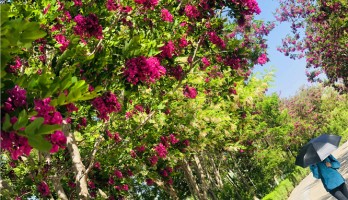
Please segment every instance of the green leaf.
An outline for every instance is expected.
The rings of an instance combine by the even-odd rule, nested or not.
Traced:
[[[66,99],[65,97],[66,97],[64,93],[62,93],[58,96],[57,105],[63,105]]]
[[[47,141],[42,135],[33,135],[29,137],[28,136],[28,141],[30,145],[34,148],[38,149],[39,151],[48,152],[52,148],[52,144]]]
[[[157,109],[161,110],[165,108],[165,105],[161,104],[160,103],[157,107]]]
[[[60,85],[61,90],[64,90],[68,88],[72,85],[72,79],[70,75],[68,75],[64,77]]]
[[[10,117],[8,113],[6,113],[5,118],[5,120],[2,126],[2,130],[7,131],[9,131],[7,130],[11,127],[10,118]]]
[[[21,41],[25,41],[29,42],[33,41],[37,39],[44,38],[42,37],[46,36],[46,32],[45,32],[41,30],[40,31],[40,27],[39,23],[34,22],[30,22],[30,23],[24,25],[24,31],[21,35]]]
[[[43,125],[37,130],[36,134],[42,135],[49,134],[53,133],[53,131],[59,130],[61,129],[61,125],[57,125],[58,124],[54,125]]]
[[[77,100],[82,101],[83,101],[92,99],[99,96],[100,95],[96,94],[91,93],[91,94],[84,95]]]
[[[19,115],[17,122],[16,122],[13,127],[16,131],[17,130],[21,128],[26,126],[28,122],[28,116],[26,110],[22,110]]]
[[[43,123],[44,122],[44,118],[40,117],[37,118],[31,123],[26,127],[25,132],[28,135],[35,135],[35,131],[40,128],[40,127]]]

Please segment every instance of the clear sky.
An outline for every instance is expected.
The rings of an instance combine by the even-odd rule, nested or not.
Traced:
[[[294,95],[299,88],[304,85],[310,85],[307,80],[305,72],[306,68],[305,67],[306,64],[305,59],[298,60],[294,60],[277,51],[276,49],[281,43],[281,39],[285,37],[290,31],[289,24],[283,24],[279,25],[278,22],[276,26],[268,36],[268,56],[271,61],[262,66],[256,66],[254,71],[263,73],[265,70],[269,70],[272,68],[276,70],[275,75],[275,80],[272,85],[269,89],[267,93],[270,94],[276,92],[282,97],[288,97]],[[258,0],[259,6],[261,10],[261,14],[256,16],[256,19],[260,19],[266,21],[275,21],[273,14],[278,6],[278,0]]]

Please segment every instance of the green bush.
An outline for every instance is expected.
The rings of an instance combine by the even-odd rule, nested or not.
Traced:
[[[290,194],[295,187],[295,186],[299,184],[302,179],[308,175],[309,171],[309,169],[308,168],[304,169],[305,168],[296,167],[295,171],[293,173],[289,174],[287,178],[282,181],[274,190],[274,191],[265,196],[262,200],[284,200],[288,199],[289,194]]]

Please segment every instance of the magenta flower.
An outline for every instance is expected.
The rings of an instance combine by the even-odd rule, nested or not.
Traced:
[[[113,177],[109,177],[108,184],[110,185],[114,185],[115,183],[114,178]]]
[[[88,184],[89,188],[94,189],[96,188],[94,182],[90,181],[88,181]]]
[[[94,167],[95,168],[99,170],[101,170],[101,166],[100,162],[95,162]]]
[[[187,17],[192,18],[196,18],[200,16],[200,14],[196,7],[192,5],[189,4],[185,6],[185,13]]]
[[[112,11],[116,11],[119,7],[115,2],[114,0],[107,0],[106,4],[107,10]]]
[[[73,103],[70,103],[66,105],[66,108],[69,113],[75,112],[76,111],[77,113],[78,109]]]
[[[206,67],[210,66],[210,64],[209,60],[205,57],[204,56],[201,60]]]
[[[122,190],[127,191],[129,190],[129,186],[127,184],[123,184],[121,188]]]
[[[20,156],[25,155],[29,156],[30,153],[32,148],[28,143],[28,142],[27,138],[18,135],[14,132],[9,132],[1,131],[1,149],[6,150],[10,153],[12,159],[17,161]]]
[[[164,46],[159,49],[162,50],[161,54],[159,55],[163,58],[172,58],[172,57],[175,52],[175,46],[173,42],[172,41],[168,41]]]
[[[116,132],[113,137],[113,139],[114,139],[116,143],[118,143],[122,141],[122,139],[119,134],[120,133]]]
[[[44,15],[47,14],[48,11],[51,6],[49,3],[44,9],[43,12]]]
[[[150,9],[154,9],[154,7],[158,5],[159,0],[134,0],[134,2],[138,4],[142,4],[145,8]]]
[[[43,181],[37,185],[37,189],[40,194],[45,197],[45,196],[49,196],[50,194],[50,190],[47,183],[44,181]]]
[[[7,72],[11,73],[15,73],[22,67],[22,63],[20,59],[21,58],[17,58],[15,61],[15,64],[11,65],[7,68]]]
[[[140,81],[144,83],[153,83],[166,73],[166,69],[162,66],[160,64],[159,60],[155,57],[151,57],[147,59],[143,56],[139,56],[141,57],[132,58],[126,61],[126,67],[124,70],[124,75],[127,79],[127,81],[135,85]]]
[[[22,107],[22,106],[26,105],[26,90],[25,90],[21,88],[17,85],[13,88],[6,91],[9,96],[6,101],[7,102],[12,105],[11,108],[15,108],[14,109],[18,107]]]
[[[166,147],[161,143],[159,144],[154,148],[157,153],[158,156],[162,158],[166,158],[166,156],[168,153]]]
[[[257,60],[258,64],[262,65],[266,63],[268,60],[268,59],[266,54],[261,54],[258,58]]]
[[[135,105],[134,107],[136,110],[140,112],[144,112],[144,109],[142,105]]]
[[[225,49],[226,47],[226,45],[224,41],[218,36],[216,32],[212,31],[214,32],[210,32],[208,33],[209,39],[212,43],[216,45],[222,49]]]
[[[179,47],[184,48],[188,46],[188,43],[185,37],[182,37],[179,41]]]
[[[173,17],[170,12],[166,9],[162,9],[161,12],[161,17],[163,21],[172,22],[173,21]]]
[[[149,159],[151,166],[155,166],[156,165],[158,161],[158,157],[154,155],[155,156],[153,156],[150,158]]]
[[[189,139],[188,141],[187,139],[182,142],[187,148],[190,144]]]
[[[82,117],[81,119],[80,117],[80,125],[86,127],[87,125],[87,118],[86,117]]]
[[[152,186],[154,183],[154,181],[152,179],[148,178],[147,180],[146,178],[146,183],[148,186]]]
[[[50,151],[50,153],[56,153],[59,149],[60,148],[65,149],[66,146],[65,146],[67,142],[67,138],[66,137],[62,131],[56,131],[48,137],[52,145],[52,147]]]
[[[96,98],[92,101],[92,105],[98,110],[98,118],[102,119],[105,121],[109,120],[109,114],[116,112],[116,113],[121,111],[121,104],[119,103],[117,98],[116,95],[110,92],[106,92],[102,97],[98,97]]]
[[[86,17],[83,16],[79,14],[80,15],[75,16],[74,21],[76,22],[76,26],[74,27],[74,31],[76,35],[80,35],[83,38],[87,38],[94,37],[98,39],[104,38],[103,37],[102,31],[102,27],[99,23],[98,18],[95,14],[90,14]]]
[[[194,87],[190,87],[187,85],[186,85],[183,92],[184,96],[186,96],[188,98],[195,99],[197,95],[197,92],[195,88]]]
[[[74,5],[77,6],[81,7],[82,5],[82,1],[80,0],[72,0],[74,1]]]
[[[184,72],[181,66],[180,65],[176,65],[178,66],[169,69],[169,73],[173,76],[178,80],[181,80],[183,78],[184,74]]]
[[[115,170],[114,173],[116,177],[120,179],[123,178],[123,175],[121,171],[117,170]]]
[[[60,44],[61,44],[60,48],[61,52],[64,52],[67,48],[70,43],[70,41],[66,39],[64,35],[60,34],[59,34],[55,36],[55,40]]]
[[[174,136],[176,135],[170,134],[169,139],[171,144],[173,145],[179,142],[179,140]]]

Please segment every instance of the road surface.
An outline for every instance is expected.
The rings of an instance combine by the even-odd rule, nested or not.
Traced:
[[[319,179],[315,179],[312,174],[311,172],[307,177],[303,179],[300,183],[292,192],[289,198],[289,200],[335,200],[335,198],[330,195],[324,188],[321,181]],[[347,141],[339,147],[336,151],[332,153],[336,159],[337,158],[341,163],[341,166],[339,170],[338,170],[343,176],[346,180],[346,181],[348,185],[348,141]]]

